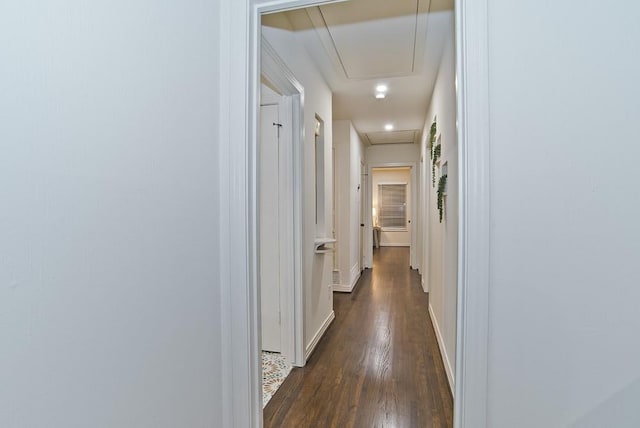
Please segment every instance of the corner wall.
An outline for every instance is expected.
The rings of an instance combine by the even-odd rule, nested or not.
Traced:
[[[338,280],[333,286],[334,291],[341,291],[348,292],[352,291],[360,275],[360,228],[361,199],[367,190],[360,188],[361,163],[364,162],[364,149],[363,144],[349,120],[333,121],[333,132],[336,163],[335,168],[336,186],[336,235],[337,239],[336,252]]]

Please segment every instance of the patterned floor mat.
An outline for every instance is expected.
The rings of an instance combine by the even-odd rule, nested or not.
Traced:
[[[291,370],[291,366],[281,354],[263,351],[262,353],[263,387],[263,409],[277,390],[285,379]]]

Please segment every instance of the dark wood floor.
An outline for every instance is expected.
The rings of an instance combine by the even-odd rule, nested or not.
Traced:
[[[295,368],[264,409],[264,427],[357,427],[368,428],[451,427],[453,406],[434,331],[427,313],[428,296],[421,289],[419,274],[409,269],[409,248],[397,247],[384,247],[374,252],[374,268],[365,271],[353,294],[334,293],[334,306],[336,318],[304,368]]]

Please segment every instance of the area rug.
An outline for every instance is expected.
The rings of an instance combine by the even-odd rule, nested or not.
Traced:
[[[283,356],[279,353],[275,353],[263,351],[262,354],[262,368],[263,402],[263,409],[283,382],[291,370],[291,366]]]

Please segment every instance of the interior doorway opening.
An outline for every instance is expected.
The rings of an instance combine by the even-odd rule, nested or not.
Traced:
[[[335,152],[327,155],[326,147],[332,148],[331,139],[332,117],[323,110],[318,114],[317,100],[323,97],[317,94],[323,90],[317,78],[309,77],[314,59],[316,67],[320,60],[308,55],[307,45],[302,49],[298,46],[300,22],[313,22],[319,15],[324,16],[322,6],[316,6],[312,12],[305,10],[308,20],[298,15],[270,16],[268,28],[263,27],[263,37],[262,46],[266,45],[265,38],[272,41],[296,72],[300,72],[305,85],[310,82],[311,94],[308,99],[313,103],[313,112],[307,112],[306,116],[313,116],[313,126],[307,128],[315,138],[307,138],[303,152],[307,153],[302,159],[304,166],[313,168],[313,174],[302,175],[302,181],[313,181],[313,188],[306,189],[315,201],[312,205],[307,206],[307,214],[314,214],[316,246],[311,268],[305,259],[305,275],[310,274],[311,280],[305,277],[305,281],[310,282],[309,290],[304,289],[310,297],[305,300],[306,308],[316,306],[319,296],[326,302],[326,296],[314,292],[319,282],[323,281],[322,264],[315,261],[323,258],[317,254],[331,252],[324,245],[335,238],[335,214],[331,216],[331,208],[335,209],[336,191],[335,180],[332,188],[328,180],[333,175],[325,169],[335,166]],[[365,225],[370,231],[366,234],[369,241],[372,235],[371,229],[379,227],[378,245],[387,246],[405,246],[409,248],[409,267],[418,267],[417,242],[417,228],[412,224],[417,208],[419,181],[417,175],[419,171],[417,167],[418,144],[422,134],[419,129],[401,130],[394,134],[383,134],[360,131],[360,138],[365,139],[371,145],[378,145],[381,150],[376,150],[379,157],[377,162],[369,162],[367,176],[371,178],[367,183],[367,200],[371,203],[366,210],[378,224],[374,226],[372,221],[365,221]],[[310,350],[305,350],[305,360],[325,332],[328,324],[325,322],[317,331],[305,332],[304,340],[311,343]],[[355,263],[350,259],[347,268],[337,271],[348,272],[350,278],[354,278],[352,265],[359,274],[361,257],[356,256]],[[394,149],[403,145],[405,149],[393,156],[383,146],[388,146],[395,143]],[[411,125],[420,129],[425,123],[426,107],[424,112],[421,111],[418,124]],[[363,171],[357,171],[352,162],[359,156],[350,154],[349,171],[356,171],[356,175]],[[369,259],[369,265],[373,265],[372,245],[368,245],[365,258]],[[342,183],[350,188],[354,186],[353,173]],[[422,94],[422,108],[429,102],[428,93]],[[399,88],[403,85],[397,80],[389,84],[390,88]],[[384,132],[391,132],[394,128],[393,124],[384,124]],[[387,177],[395,173],[403,175],[401,181]],[[407,15],[401,12],[403,19],[408,18],[413,21],[411,13],[419,13],[414,11]],[[317,317],[305,315],[305,320],[310,319],[312,323],[317,321]],[[351,10],[352,18],[358,20],[358,14]],[[334,252],[333,272],[336,272],[336,258]],[[377,179],[376,174],[388,175],[381,180]],[[450,138],[455,138],[455,131],[448,134]],[[307,67],[299,65],[303,61],[307,61]],[[261,246],[261,251],[269,251],[266,247]],[[334,206],[330,208],[329,203],[333,200]],[[379,85],[375,87],[385,87],[389,89],[387,85]],[[263,330],[263,342],[267,338]],[[423,75],[417,74],[418,78],[423,79]],[[453,76],[453,67],[449,71]],[[448,12],[451,20],[452,12]],[[302,24],[303,32],[306,24]],[[455,308],[451,311],[455,316]],[[348,141],[353,141],[353,135]],[[360,208],[360,202],[355,204]],[[374,208],[378,213],[373,214]],[[323,74],[316,71],[316,75]],[[330,324],[331,317],[327,319]],[[313,162],[308,161],[313,157]],[[328,232],[333,234],[329,237]],[[303,251],[302,256],[306,258]],[[330,87],[333,93],[334,88]],[[295,52],[296,56],[290,52]],[[333,106],[337,105],[334,101]]]
[[[231,107],[220,115],[230,124],[221,131],[221,175],[223,179],[222,200],[228,204],[228,229],[223,230],[221,245],[228,249],[229,268],[221,272],[223,296],[229,301],[229,306],[222,309],[222,317],[230,332],[222,336],[225,347],[223,388],[230,393],[224,397],[226,410],[222,424],[252,427],[261,426],[259,387],[258,350],[260,346],[257,274],[256,179],[255,175],[257,112],[258,87],[260,72],[260,14],[326,3],[315,0],[252,0],[245,2],[225,1],[221,10],[221,54],[228,62],[227,72],[220,76],[221,99]],[[457,113],[460,147],[460,222],[458,320],[456,371],[459,375],[456,383],[455,426],[486,427],[487,297],[489,278],[488,234],[490,222],[489,202],[489,151],[487,29],[487,1],[456,0]],[[238,51],[244,51],[248,55],[237,55]]]
[[[259,174],[258,191],[259,200],[258,212],[268,216],[259,220],[260,251],[259,258],[265,281],[278,282],[275,289],[271,283],[270,293],[280,295],[277,299],[270,296],[274,309],[268,315],[280,328],[275,340],[278,344],[274,348],[273,342],[266,344],[267,351],[281,352],[290,364],[296,366],[304,365],[304,354],[302,336],[302,295],[301,278],[302,272],[300,252],[302,235],[301,226],[301,143],[303,135],[302,122],[304,89],[266,40],[261,41],[261,91],[260,108],[261,130],[257,152]]]
[[[414,268],[417,263],[416,251],[417,239],[416,229],[412,223],[417,208],[418,192],[417,185],[418,181],[415,163],[381,163],[369,165],[370,184],[368,190],[370,205],[367,211],[371,212],[372,221],[369,226],[372,244],[367,247],[366,257],[373,266],[373,252],[381,247],[408,247],[410,255],[409,260],[409,267]]]

